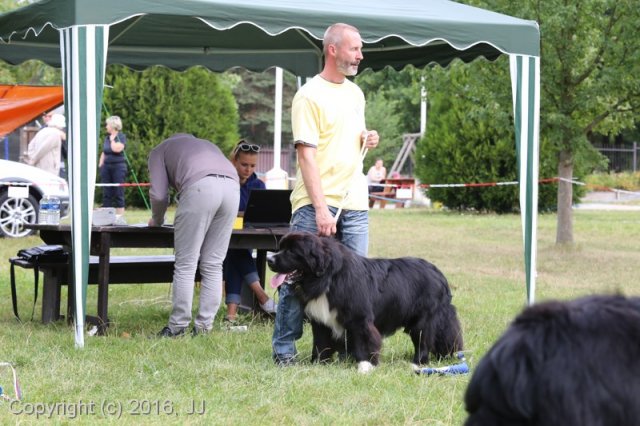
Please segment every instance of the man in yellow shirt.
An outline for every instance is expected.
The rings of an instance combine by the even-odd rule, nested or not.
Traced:
[[[375,130],[367,130],[365,123],[365,98],[359,87],[345,77],[357,75],[359,63],[363,59],[361,38],[357,29],[350,25],[338,23],[331,26],[325,32],[323,43],[325,62],[322,72],[305,84],[295,95],[292,106],[292,127],[298,160],[295,186],[291,196],[292,208],[291,230],[306,231],[325,236],[336,236],[341,242],[361,255],[366,256],[368,247],[368,191],[366,178],[362,171],[363,167],[361,151],[363,147],[372,148],[378,146],[379,136]],[[283,285],[280,289],[278,309],[272,342],[274,360],[280,365],[288,365],[294,362],[296,354],[295,341],[302,336],[303,311],[300,303],[295,296],[291,285]]]

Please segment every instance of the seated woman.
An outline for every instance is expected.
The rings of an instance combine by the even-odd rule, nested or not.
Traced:
[[[241,300],[241,289],[243,284],[248,285],[255,295],[262,309],[269,314],[275,314],[277,305],[267,294],[261,286],[255,262],[252,256],[252,251],[247,249],[229,249],[223,265],[227,310],[226,320],[232,322],[236,320],[238,306]],[[240,140],[231,154],[231,160],[237,170],[240,180],[240,197],[239,214],[244,213],[250,190],[255,189],[265,189],[265,184],[257,176],[255,172],[260,146]]]
[[[368,170],[367,176],[369,187],[369,192],[381,192],[384,190],[384,186],[381,185],[381,183],[386,177],[386,169],[383,165],[383,159],[378,158],[373,166]]]

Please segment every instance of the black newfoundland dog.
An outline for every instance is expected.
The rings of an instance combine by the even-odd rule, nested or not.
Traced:
[[[446,278],[434,265],[420,258],[374,259],[360,256],[333,238],[316,236],[310,233],[291,232],[280,241],[280,250],[269,259],[269,266],[274,272],[289,273],[294,277],[297,293],[311,322],[313,334],[312,361],[328,361],[335,352],[352,355],[358,363],[358,371],[366,373],[378,364],[383,337],[392,334],[400,328],[410,335],[415,348],[413,364],[427,364],[430,353],[440,357],[451,355],[463,348],[461,329],[454,307],[451,303],[452,295]]]
[[[466,391],[465,402],[469,415],[465,424],[469,426],[481,425],[600,426],[608,425],[627,426],[640,424],[640,299],[620,296],[591,296],[572,301],[540,303],[524,310],[478,364]]]

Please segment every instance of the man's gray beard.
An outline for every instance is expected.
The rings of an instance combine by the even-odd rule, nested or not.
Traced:
[[[349,65],[345,67],[345,66],[341,64],[337,66],[338,69],[343,75],[348,76],[353,76],[357,75],[358,71],[358,67]]]

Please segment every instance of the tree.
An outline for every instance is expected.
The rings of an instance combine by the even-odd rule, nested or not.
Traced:
[[[584,0],[578,1],[556,0],[528,0],[520,2],[501,0],[490,0],[482,3],[490,9],[537,21],[541,30],[541,141],[547,141],[556,149],[558,162],[558,175],[562,180],[558,187],[558,212],[556,242],[560,244],[573,243],[573,187],[570,182],[576,175],[575,165],[586,158],[595,159],[596,154],[586,139],[593,131],[605,135],[614,135],[625,129],[633,128],[638,119],[640,107],[640,41],[636,34],[637,24],[640,20],[640,8],[635,0]]]
[[[469,64],[455,62],[446,69],[437,67],[428,70],[425,81],[429,91],[429,105],[430,113],[426,133],[417,146],[416,158],[416,173],[423,182],[452,184],[517,180],[517,160],[514,142],[513,115],[511,109],[512,96],[509,81],[507,58],[501,58],[494,64],[480,59]],[[460,210],[469,209],[502,213],[519,211],[518,186],[510,186],[450,188],[431,188],[428,196],[435,201],[440,201],[447,207]],[[548,185],[540,186],[539,207],[543,212],[555,208],[555,187]],[[544,176],[553,173],[552,153],[543,146],[540,152],[540,174]]]
[[[389,68],[376,72],[366,70],[356,77],[356,82],[364,92],[367,101],[366,110],[366,122],[368,127],[377,130],[380,135],[380,145],[365,158],[365,171],[371,167],[377,158],[383,159],[387,169],[393,164],[402,146],[402,136],[406,133],[417,133],[420,129],[420,83],[421,71],[410,66],[399,72]]]
[[[151,149],[170,135],[181,132],[193,134],[198,137],[213,141],[225,152],[230,152],[238,139],[238,118],[237,107],[229,86],[221,75],[213,73],[203,68],[195,67],[181,73],[157,66],[149,68],[142,72],[133,71],[123,66],[109,66],[105,78],[104,107],[103,116],[116,115],[121,117],[128,142],[126,151],[130,164],[130,173],[135,173],[140,182],[148,181],[147,158]],[[127,205],[142,205],[142,201],[136,192],[128,191],[127,196]],[[104,132],[99,142],[98,152],[102,152],[101,142],[105,136]]]
[[[275,84],[275,73],[274,68],[261,73],[251,72],[240,68],[236,68],[227,72],[233,79],[233,93],[238,103],[239,120],[239,129],[240,135],[262,146],[271,146],[274,139],[274,116]],[[281,127],[283,145],[288,142],[292,142],[291,123],[290,117],[292,100],[296,90],[296,78],[290,72],[284,72],[283,77],[282,116],[282,129]]]

